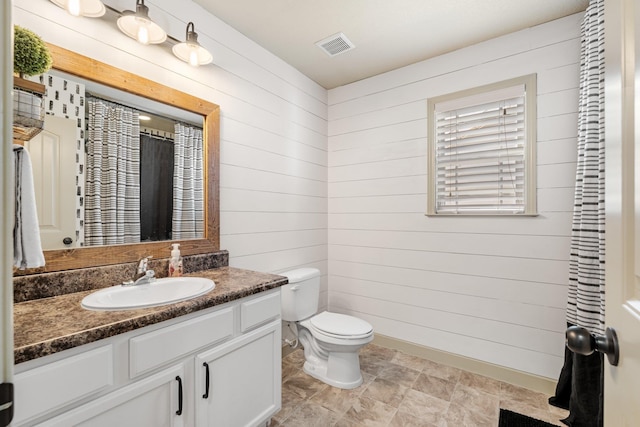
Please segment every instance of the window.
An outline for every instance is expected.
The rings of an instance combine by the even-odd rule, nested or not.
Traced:
[[[535,145],[536,141],[536,75],[527,76],[473,89],[428,99],[428,200],[427,215],[536,215]]]

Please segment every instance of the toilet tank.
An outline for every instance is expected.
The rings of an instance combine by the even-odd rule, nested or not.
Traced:
[[[313,268],[302,268],[278,274],[288,277],[289,283],[281,287],[281,305],[282,319],[286,321],[299,321],[315,315],[318,309],[320,289],[320,270]]]

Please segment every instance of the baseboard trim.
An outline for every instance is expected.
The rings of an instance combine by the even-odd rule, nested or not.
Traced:
[[[392,349],[398,350],[411,355],[431,360],[435,362],[461,369],[532,390],[544,393],[547,395],[554,395],[556,386],[556,381],[543,377],[523,372],[451,353],[439,350],[402,340],[378,334],[375,334],[373,344]]]

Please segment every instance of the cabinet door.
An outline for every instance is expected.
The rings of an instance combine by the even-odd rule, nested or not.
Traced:
[[[279,410],[281,405],[281,350],[280,346],[281,324],[279,319],[242,336],[230,342],[200,354],[195,358],[196,388],[195,392],[197,425],[202,427],[225,426],[255,426],[267,420]],[[209,387],[207,391],[207,368]]]
[[[71,426],[100,427],[127,426],[144,427],[184,427],[183,414],[178,414],[181,397],[179,382],[184,379],[184,366],[181,364],[162,371],[149,377],[136,382],[38,425],[42,427],[46,426],[67,427]]]

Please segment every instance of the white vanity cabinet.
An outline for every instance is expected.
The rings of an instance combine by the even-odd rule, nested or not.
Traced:
[[[280,289],[271,290],[83,346],[29,362],[18,368],[15,376],[16,408],[13,426],[139,426],[143,427],[232,426],[263,426],[281,407],[281,352]]]
[[[244,334],[229,343],[209,349],[196,355],[194,370],[196,374],[196,426],[255,426],[265,422],[281,407],[281,346],[280,297],[279,293],[273,293],[240,304],[241,330]],[[270,323],[264,324],[264,319],[271,319]],[[277,311],[277,318],[273,316]]]

